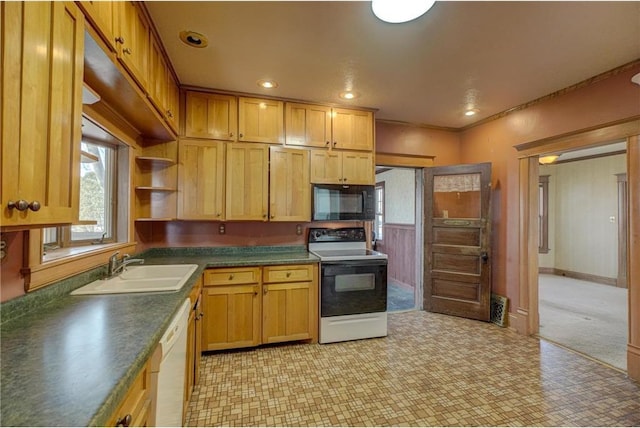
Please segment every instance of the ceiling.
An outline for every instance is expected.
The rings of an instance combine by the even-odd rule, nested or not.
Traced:
[[[205,2],[153,1],[146,4],[181,84],[191,86],[332,104],[377,108],[376,118],[450,128],[462,128],[485,118],[557,91],[640,58],[640,2],[537,2],[474,2],[438,1],[428,13],[407,24],[390,24],[380,21],[373,15],[368,1]],[[208,46],[200,49],[184,45],[177,36],[184,30],[196,31],[208,37]],[[258,87],[257,81],[264,78],[277,80],[279,87],[268,90]],[[352,90],[360,94],[355,100],[345,101],[337,96],[343,90]],[[478,109],[476,116],[468,117],[463,114],[468,107]]]

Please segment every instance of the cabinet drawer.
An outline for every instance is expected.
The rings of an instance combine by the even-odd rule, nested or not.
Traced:
[[[282,282],[312,281],[313,277],[313,267],[310,263],[309,265],[295,265],[273,266],[263,267],[263,282],[267,283]]]
[[[209,269],[204,272],[204,286],[219,285],[242,284],[258,283],[260,278],[260,267],[249,267],[247,268],[215,269]]]
[[[118,409],[111,417],[106,426],[117,426],[123,423],[126,418],[131,426],[146,426],[149,415],[151,401],[149,396],[150,392],[150,368],[148,362],[134,381]]]

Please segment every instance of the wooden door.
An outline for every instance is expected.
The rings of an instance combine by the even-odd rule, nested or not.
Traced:
[[[191,140],[180,140],[179,145],[178,184],[178,218],[183,219],[216,220],[224,220],[224,181],[225,143],[213,141]]]
[[[342,178],[343,176],[342,183],[347,185],[352,184],[368,185],[375,184],[373,157],[373,153],[355,152],[344,152],[342,155]]]
[[[332,130],[333,141],[332,142],[332,148],[370,151],[373,150],[373,132],[374,124],[372,112],[346,109],[337,108],[333,109]]]
[[[342,153],[338,152],[332,152],[324,150],[310,150],[310,179],[311,183],[333,184],[342,184]]]
[[[303,221],[307,222],[311,220],[311,203],[309,173],[309,150],[291,149],[276,146],[270,146],[270,178],[269,183],[270,221]]]
[[[82,87],[84,38],[85,30],[83,14],[73,2],[1,2],[0,7],[0,48],[3,58],[0,80],[0,123],[2,176],[0,197],[2,207],[1,226],[72,223],[78,217],[82,104]],[[20,202],[15,208],[10,208],[9,201]]]
[[[285,109],[286,144],[310,147],[329,147],[331,138],[331,109],[330,107],[305,104],[287,103]]]
[[[267,145],[250,143],[231,143],[227,145],[226,180],[226,196],[225,211],[227,220],[268,220],[268,159],[269,149]]]
[[[186,95],[185,135],[189,137],[202,138],[232,141],[236,141],[237,125],[237,101],[235,96],[227,95],[203,93],[188,91]]]
[[[491,163],[430,168],[425,169],[425,255],[424,308],[428,311],[487,321],[490,317],[491,271],[491,221],[490,217]]]
[[[238,101],[238,119],[239,141],[249,142],[282,144],[284,139],[284,105],[282,101],[252,98],[245,98],[241,97]]]

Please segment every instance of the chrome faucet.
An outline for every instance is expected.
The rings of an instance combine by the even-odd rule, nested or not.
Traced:
[[[109,259],[108,266],[107,277],[110,278],[125,270],[127,265],[135,263],[144,264],[144,259],[131,259],[129,254],[125,254],[119,262],[117,257],[119,253],[117,250]]]

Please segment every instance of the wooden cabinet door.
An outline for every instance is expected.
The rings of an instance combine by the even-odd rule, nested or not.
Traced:
[[[311,183],[340,184],[342,183],[342,153],[323,150],[310,150],[310,179]]]
[[[343,184],[375,184],[373,157],[373,153],[351,152],[344,152],[342,155]]]
[[[237,102],[235,96],[194,92],[190,91],[186,95],[186,124],[185,135],[189,137],[213,139],[231,141],[235,141],[237,129]]]
[[[180,92],[178,83],[167,67],[167,74],[166,101],[165,108],[166,106],[165,117],[167,122],[174,132],[177,134],[179,133],[179,102]]]
[[[0,40],[3,59],[0,76],[2,188],[1,193],[2,205],[1,226],[12,226],[72,223],[78,216],[84,36],[84,16],[75,4],[70,2],[2,2],[1,6]],[[9,207],[9,201],[25,201],[24,210]]]
[[[204,286],[203,291],[203,304],[202,345],[204,351],[228,349],[255,346],[260,344],[261,334],[261,314],[260,283],[246,284],[222,286]]]
[[[283,143],[284,137],[284,107],[282,101],[240,97],[238,100],[238,119],[239,141],[247,142],[268,143],[274,143],[279,144]]]
[[[263,312],[262,343],[272,343],[299,340],[315,339],[317,335],[317,286],[316,275],[317,269],[312,265],[282,265],[263,267]]]
[[[150,39],[150,27],[143,13],[134,2],[128,1],[116,2],[118,10],[118,21],[119,30],[116,38],[118,58],[131,75],[145,91],[148,87],[148,62]]]
[[[373,151],[373,116],[372,112],[347,109],[334,108],[333,111],[332,133],[333,139],[331,148],[369,151]]]
[[[269,152],[268,145],[247,143],[229,143],[226,152],[226,196],[225,211],[227,220],[268,220],[268,158]]]
[[[296,145],[310,147],[329,147],[331,139],[331,108],[329,107],[304,104],[287,103],[285,107],[285,122],[286,136],[285,141],[287,145]]]
[[[167,100],[167,88],[168,84],[167,77],[167,68],[162,51],[157,41],[153,37],[150,38],[149,61],[149,77],[148,94],[151,101],[161,114],[165,115]]]
[[[272,146],[270,150],[270,174],[269,178],[270,221],[311,221],[311,206],[309,172],[309,152],[305,150],[294,149]]]
[[[225,143],[221,142],[196,140],[179,140],[178,167],[178,218],[183,219],[218,220],[224,220],[224,177]]]
[[[116,51],[115,38],[115,6],[113,1],[107,0],[91,0],[77,2],[87,18],[92,24],[94,28],[110,49],[114,52]]]

